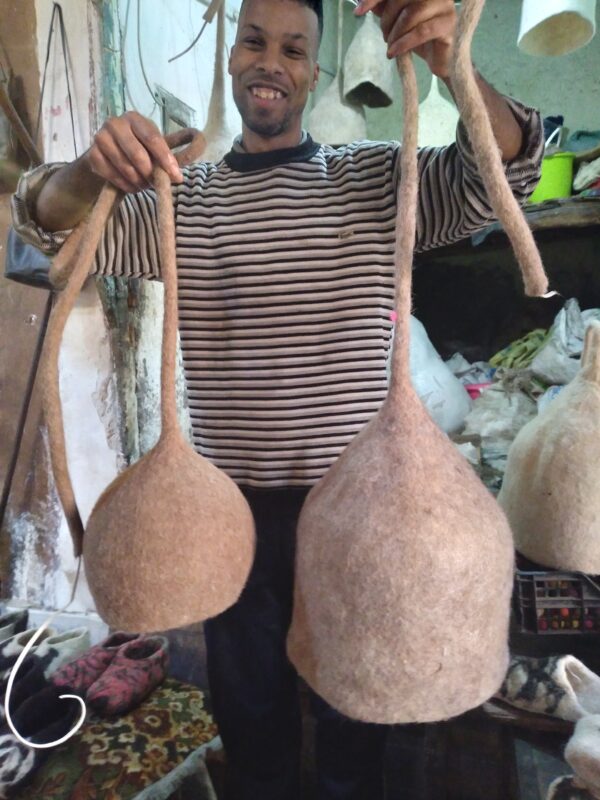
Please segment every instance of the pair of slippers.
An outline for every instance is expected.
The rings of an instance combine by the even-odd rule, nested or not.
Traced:
[[[566,655],[536,659],[522,656],[513,657],[504,682],[496,697],[526,711],[548,715],[576,723],[574,731],[565,749],[565,759],[576,774],[559,778],[550,785],[546,800],[600,800],[600,677],[590,670],[574,656]]]
[[[169,660],[169,647],[167,638],[158,635],[150,636],[116,632],[78,658],[65,665],[54,673],[51,679],[54,685],[84,698],[87,705],[99,716],[112,717],[124,714],[138,706],[166,677]]]
[[[168,642],[163,636],[143,636],[118,632],[47,675],[47,656],[40,657],[37,652],[26,657],[15,677],[10,697],[10,711],[13,725],[23,738],[35,744],[47,744],[58,741],[72,731],[80,715],[80,705],[75,699],[61,698],[63,694],[74,694],[83,697],[87,705],[100,715],[113,716],[126,713],[136,707],[165,679],[168,666]],[[42,749],[31,748],[19,741],[5,721],[0,726],[0,798],[8,798],[25,786],[52,752],[52,748]],[[0,683],[0,692],[4,697],[8,675]]]

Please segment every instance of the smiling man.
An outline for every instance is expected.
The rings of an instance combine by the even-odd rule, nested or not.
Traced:
[[[50,253],[59,249],[68,230],[81,220],[106,180],[128,193],[110,221],[96,258],[96,274],[159,278],[155,196],[150,184],[153,163],[160,163],[173,179],[178,261],[180,334],[195,447],[238,482],[254,513],[258,540],[255,563],[246,588],[237,604],[205,625],[211,699],[227,754],[228,800],[295,800],[300,797],[301,718],[296,674],[286,657],[285,641],[291,615],[296,521],[306,494],[379,407],[387,392],[386,369],[393,301],[393,255],[400,144],[396,142],[357,142],[338,148],[316,143],[302,127],[302,113],[320,75],[317,57],[322,27],[321,0],[244,0],[229,65],[235,101],[242,117],[243,131],[220,163],[199,162],[181,172],[155,124],[132,111],[106,121],[83,157],[67,165],[46,165],[23,178],[14,201],[14,225],[23,238]],[[461,124],[455,145],[419,151],[420,187],[417,250],[453,243],[487,223],[492,214]],[[316,723],[317,797],[321,800],[383,800],[382,765],[387,728],[345,720],[318,697],[310,695]],[[358,14],[371,10],[379,15],[390,58],[410,49],[426,60],[431,72],[447,82],[456,25],[454,0],[362,0]],[[478,78],[514,193],[523,201],[536,184],[543,147],[539,114],[500,94]]]
[[[302,116],[310,92],[316,88],[319,75],[318,54],[322,20],[314,13],[307,13],[309,4],[294,3],[293,7],[286,5],[285,12],[273,15],[271,4],[245,0],[241,10],[236,41],[230,60],[229,69],[232,79],[233,96],[243,121],[243,141],[249,153],[296,146],[300,140]],[[280,69],[278,63],[285,63],[287,69]]]

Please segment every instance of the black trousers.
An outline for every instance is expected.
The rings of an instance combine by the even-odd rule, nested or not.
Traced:
[[[257,553],[249,580],[238,602],[224,613],[205,623],[209,682],[214,713],[227,755],[228,789],[227,800],[300,800],[300,778],[301,721],[297,674],[286,657],[285,642],[291,618],[296,524],[307,489],[259,490],[243,489],[255,517],[257,533]],[[312,692],[311,705],[316,724],[317,800],[380,800],[384,797],[383,778],[383,758],[388,727],[357,722],[344,717]]]

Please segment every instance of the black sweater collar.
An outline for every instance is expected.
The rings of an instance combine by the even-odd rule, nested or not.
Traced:
[[[224,156],[224,160],[230,168],[238,172],[248,172],[266,169],[294,162],[309,161],[315,154],[321,145],[314,142],[308,134],[305,141],[294,147],[275,150],[258,153],[249,153],[232,150]]]

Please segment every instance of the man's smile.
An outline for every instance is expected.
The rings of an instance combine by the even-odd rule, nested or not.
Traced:
[[[254,83],[247,87],[255,103],[261,107],[269,108],[283,100],[287,97],[287,93],[278,87],[271,85],[260,83]]]

